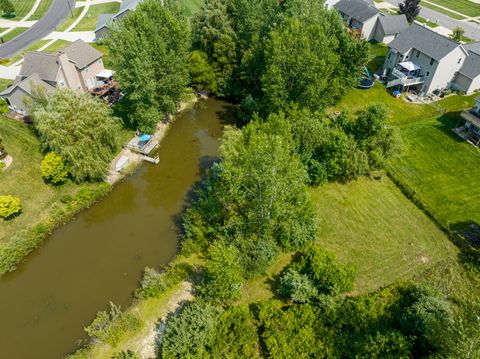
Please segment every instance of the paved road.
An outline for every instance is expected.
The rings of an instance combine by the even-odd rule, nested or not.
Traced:
[[[443,14],[429,8],[423,6],[420,15],[423,17],[435,22],[438,21],[438,24],[442,26],[451,30],[458,26],[462,27],[465,31],[465,36],[476,41],[480,41],[480,24],[476,24],[459,20],[453,19]],[[403,1],[395,0],[383,0],[396,6]]]
[[[0,46],[0,58],[8,58],[12,56],[51,33],[58,25],[62,23],[67,16],[70,16],[70,8],[74,9],[75,3],[76,0],[54,0],[48,10],[40,20],[36,24],[12,40]]]

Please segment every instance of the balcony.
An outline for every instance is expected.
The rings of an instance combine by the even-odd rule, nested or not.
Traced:
[[[396,79],[391,80],[387,84],[387,88],[399,85],[406,86],[411,86],[424,83],[426,79],[425,77],[418,76],[420,71],[419,67],[411,63],[410,62],[411,66],[408,70],[404,65],[405,63],[399,65],[399,67],[393,68],[392,74]]]
[[[472,110],[464,110],[461,114],[461,118],[469,122],[474,126],[480,129],[480,113],[476,112]]]

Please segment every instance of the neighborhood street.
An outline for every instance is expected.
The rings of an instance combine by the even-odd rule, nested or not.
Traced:
[[[465,31],[465,36],[473,40],[480,41],[480,24],[475,24],[470,22],[458,20],[454,19],[427,7],[423,6],[420,15],[425,18],[431,21],[436,22],[440,25],[451,30],[458,26],[463,28]],[[403,1],[397,0],[383,0],[386,2],[396,6]]]
[[[53,0],[49,9],[41,19],[30,28],[12,40],[0,46],[0,58],[5,58],[13,56],[18,52],[48,35],[68,16],[70,16],[70,9],[75,8],[75,0]]]

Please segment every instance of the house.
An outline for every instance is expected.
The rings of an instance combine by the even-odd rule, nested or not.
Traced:
[[[82,40],[77,40],[63,49],[53,53],[47,53],[38,51],[26,52],[20,72],[16,79],[14,84],[0,93],[0,97],[6,99],[12,109],[17,112],[24,114],[27,112],[27,104],[23,103],[26,95],[34,98],[35,88],[39,87],[48,94],[56,88],[68,88],[84,92],[92,92],[100,80],[111,77],[112,72],[105,69],[102,58],[102,54],[97,50]]]
[[[400,33],[408,28],[408,23],[405,15],[394,15],[384,14],[373,5],[373,2],[365,0],[341,0],[332,5],[338,11],[350,30],[358,36],[368,41],[373,40],[380,42],[389,43]]]
[[[97,20],[96,29],[94,29],[96,41],[104,37],[108,34],[108,26],[113,22],[118,21],[125,16],[128,12],[133,11],[136,7],[142,0],[123,0],[120,6],[119,12],[115,14],[100,14]]]
[[[372,4],[364,0],[341,0],[333,6],[338,11],[350,30],[359,36],[367,40],[372,40],[374,36],[377,22],[380,11]]]
[[[480,97],[477,97],[476,101],[476,105],[470,110],[466,110],[461,113],[461,117],[465,122],[464,126],[459,128],[454,129],[455,132],[470,143],[476,146],[480,146]]]
[[[383,72],[388,78],[387,88],[395,88],[401,90],[413,90],[422,96],[432,93],[439,93],[447,89],[461,89],[469,93],[480,88],[480,56],[467,47],[420,24],[414,23],[407,29],[394,38],[389,45],[389,50],[383,68]]]

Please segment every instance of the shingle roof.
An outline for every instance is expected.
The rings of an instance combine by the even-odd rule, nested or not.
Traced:
[[[121,4],[119,13],[121,13],[127,10],[131,10],[135,9],[139,2],[140,4],[141,0],[123,0]]]
[[[108,25],[108,23],[116,16],[113,14],[100,14],[98,17],[95,31],[97,31],[102,28]]]
[[[474,79],[480,76],[480,54],[475,53],[471,51],[469,51],[469,56],[466,58],[464,63],[460,71],[462,74],[471,79]]]
[[[413,48],[418,50],[436,60],[440,60],[457,48],[460,44],[427,28],[427,27],[414,23],[397,36],[388,46],[404,54]]]
[[[14,89],[18,87],[22,89],[26,92],[32,95],[32,89],[34,85],[39,86],[43,88],[48,92],[54,91],[54,87],[42,80],[38,74],[34,73],[21,81],[14,84],[0,93],[0,97],[1,96],[9,95]]]
[[[374,6],[368,2],[364,0],[342,0],[333,6],[341,12],[349,16],[362,23],[366,21],[380,13],[380,11]]]
[[[480,54],[480,42],[476,42],[474,43],[470,43],[462,45],[468,50],[473,52],[477,54]]]
[[[79,39],[69,45],[60,51],[65,53],[68,57],[69,60],[73,62],[78,69],[82,69],[102,57],[102,54],[97,50],[83,41],[84,40]]]
[[[35,73],[37,73],[40,77],[42,79],[46,81],[56,81],[59,68],[59,64],[57,60],[57,56],[54,54],[37,51],[33,51],[25,54],[23,64],[20,71],[19,75],[23,77],[27,77]]]
[[[393,15],[381,14],[379,17],[379,23],[382,28],[385,35],[394,35],[399,34],[408,28],[409,26],[407,19],[405,15]]]

